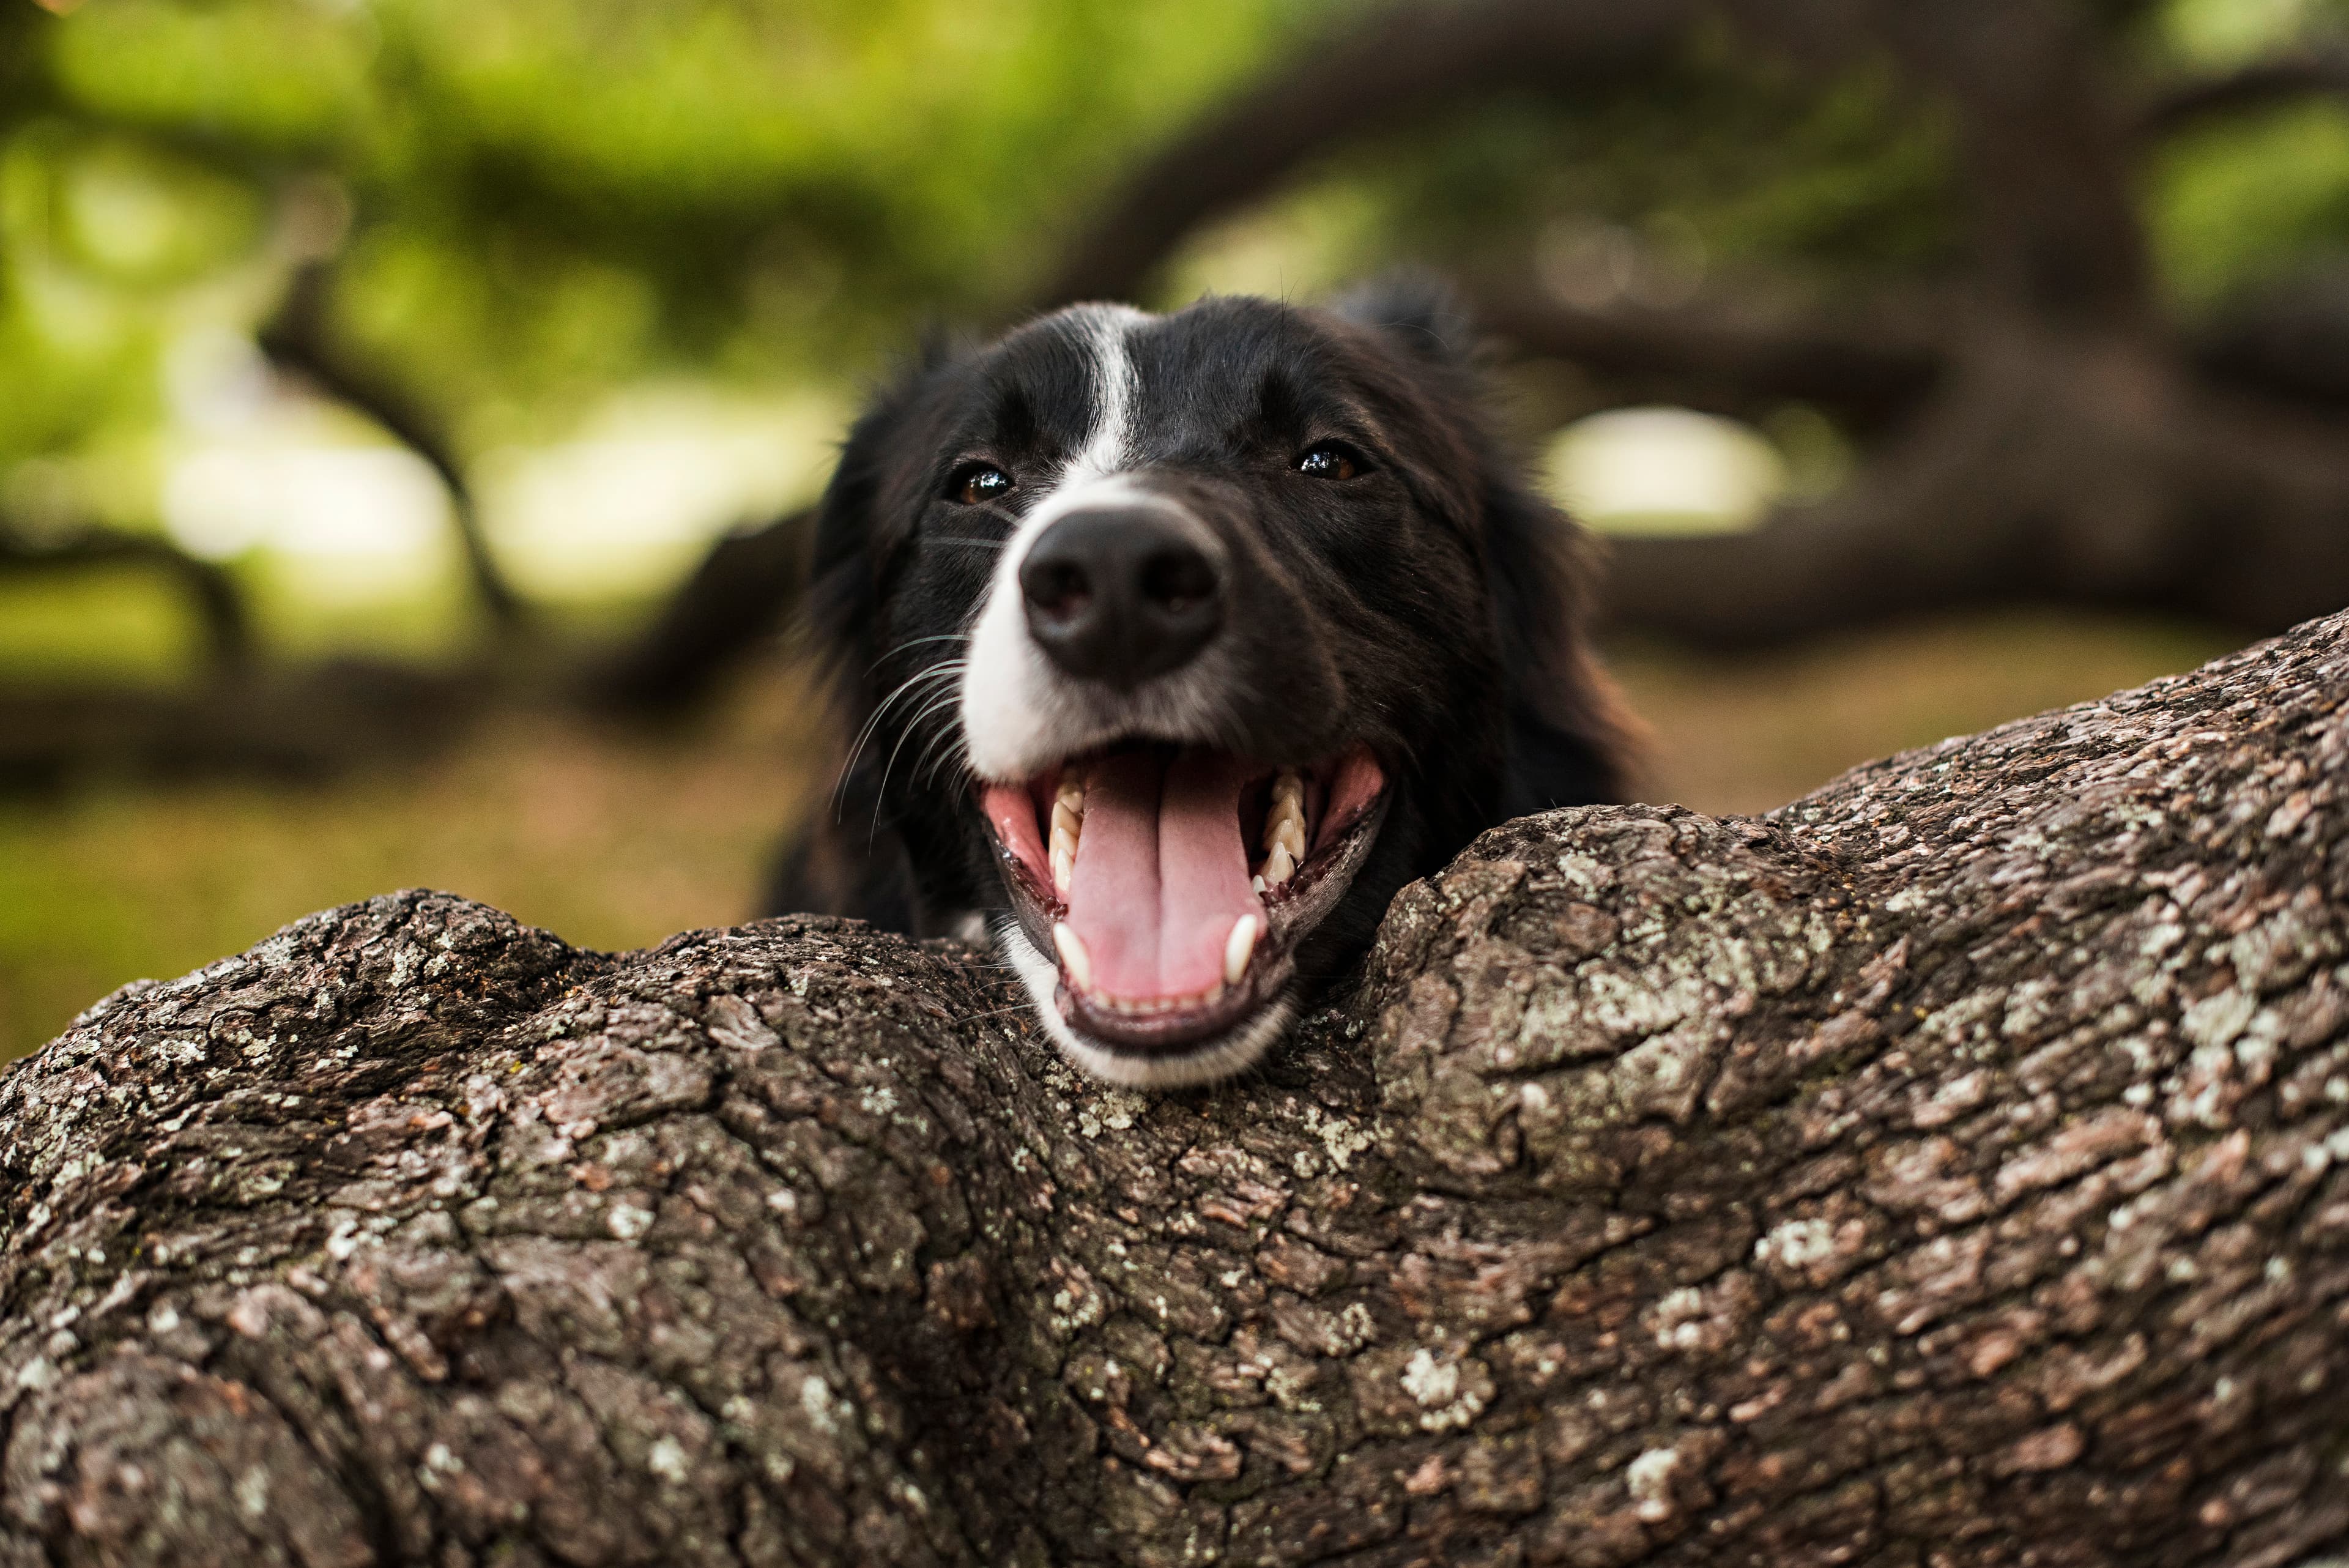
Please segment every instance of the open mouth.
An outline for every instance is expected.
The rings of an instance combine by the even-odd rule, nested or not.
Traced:
[[[1282,994],[1295,975],[1294,948],[1340,898],[1374,840],[1385,802],[1385,774],[1365,746],[1307,767],[1271,767],[1208,748],[1140,742],[1073,757],[1021,784],[988,786],[981,803],[1002,855],[1016,915],[1039,952],[1052,955],[1061,979],[1055,1002],[1070,1027],[1112,1054],[1164,1058],[1181,1055],[1229,1033]]]

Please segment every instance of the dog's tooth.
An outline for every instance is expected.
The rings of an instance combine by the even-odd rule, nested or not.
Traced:
[[[1274,801],[1266,821],[1262,842],[1267,850],[1285,849],[1288,858],[1293,862],[1301,861],[1305,854],[1306,839],[1301,801],[1295,794],[1280,794],[1280,783],[1291,779],[1295,775],[1283,775],[1283,781],[1277,782]],[[1285,877],[1286,871],[1275,876],[1268,868],[1266,874],[1268,881],[1277,883]]]
[[[1305,786],[1303,778],[1295,769],[1282,769],[1275,777],[1269,790],[1268,808],[1262,833],[1262,846],[1268,851],[1278,844],[1285,844],[1292,860],[1302,860],[1305,846]]]
[[[1270,887],[1277,888],[1286,883],[1295,868],[1295,859],[1285,846],[1276,843],[1268,855],[1261,872],[1262,878]]]
[[[1081,839],[1083,814],[1084,788],[1081,781],[1072,775],[1064,777],[1058,786],[1051,812],[1049,855],[1056,892],[1065,898],[1072,878],[1074,862]]]
[[[1263,875],[1259,873],[1252,877],[1252,889],[1255,894],[1260,897],[1267,891],[1267,883]]]
[[[1055,943],[1062,963],[1077,990],[1088,992],[1092,992],[1092,975],[1089,953],[1081,939],[1066,922],[1055,924],[1053,932]]]
[[[1262,920],[1254,912],[1239,916],[1227,937],[1224,966],[1224,977],[1226,984],[1237,984],[1245,974],[1254,948],[1262,929]]]

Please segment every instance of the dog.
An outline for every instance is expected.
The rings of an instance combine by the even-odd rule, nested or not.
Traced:
[[[1485,828],[1528,811],[1620,798],[1630,729],[1586,639],[1587,546],[1573,524],[1529,489],[1489,423],[1470,325],[1439,286],[1407,279],[1315,309],[1250,297],[1209,297],[1171,315],[1091,304],[1047,314],[981,348],[932,351],[881,392],[854,426],[817,514],[810,618],[842,699],[848,752],[836,804],[785,857],[770,908],[854,915],[916,936],[990,934],[1061,1052],[1082,1071],[1119,1085],[1164,1088],[1211,1083],[1257,1064],[1309,999],[1350,970],[1398,889],[1443,866]]]

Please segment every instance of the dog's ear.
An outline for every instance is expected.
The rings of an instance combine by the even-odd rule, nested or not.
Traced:
[[[852,427],[817,510],[805,611],[806,623],[848,705],[859,706],[861,694],[854,690],[868,673],[877,653],[877,534],[882,493],[888,479],[888,461],[916,402],[932,378],[953,361],[952,348],[941,334],[926,336],[921,357],[880,387]]]
[[[1488,458],[1484,496],[1487,570],[1508,694],[1506,762],[1500,807],[1509,818],[1561,805],[1619,802],[1626,799],[1644,748],[1644,732],[1599,659],[1588,630],[1600,568],[1595,544],[1575,522],[1528,487],[1496,452]]]
[[[1423,362],[1464,370],[1475,366],[1479,336],[1473,316],[1448,284],[1431,273],[1404,269],[1386,275],[1336,298],[1330,307],[1340,317],[1388,334],[1401,348]]]
[[[927,383],[953,358],[943,338],[932,338],[923,355],[875,394],[849,433],[817,512],[803,618],[833,690],[835,756],[821,807],[783,849],[771,872],[763,901],[767,913],[812,912],[853,915],[895,929],[915,930],[917,915],[910,874],[898,835],[882,823],[882,801],[870,760],[848,754],[853,738],[862,732],[876,701],[872,683],[880,639],[878,593],[884,502],[892,455]]]
[[[1507,690],[1507,753],[1500,805],[1509,817],[1559,805],[1619,801],[1630,787],[1643,733],[1599,663],[1588,635],[1592,593],[1599,576],[1598,551],[1578,524],[1531,488],[1486,416],[1482,337],[1470,310],[1450,286],[1431,273],[1405,271],[1385,276],[1332,301],[1340,317],[1376,330],[1436,376],[1446,395],[1469,406],[1476,461],[1488,576]]]

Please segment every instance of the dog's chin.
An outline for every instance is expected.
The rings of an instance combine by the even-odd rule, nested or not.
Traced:
[[[1249,1070],[1280,1038],[1295,1013],[1297,948],[1340,904],[1375,843],[1388,807],[1384,771],[1359,746],[1312,767],[1273,769],[1200,748],[1138,742],[1070,759],[1027,781],[988,787],[981,797],[1012,911],[997,924],[997,943],[1026,986],[1047,1031],[1069,1061],[1096,1078],[1133,1087],[1177,1087],[1215,1082]]]
[[[1255,1066],[1278,1042],[1295,1015],[1294,1002],[1286,994],[1256,1008],[1220,1033],[1194,1039],[1183,1044],[1138,1049],[1091,1034],[1071,1023],[1062,1009],[1062,986],[1057,964],[1037,950],[1017,919],[1006,918],[999,922],[996,942],[1030,993],[1045,1031],[1066,1061],[1092,1077],[1123,1088],[1175,1089],[1206,1085],[1242,1075]]]

